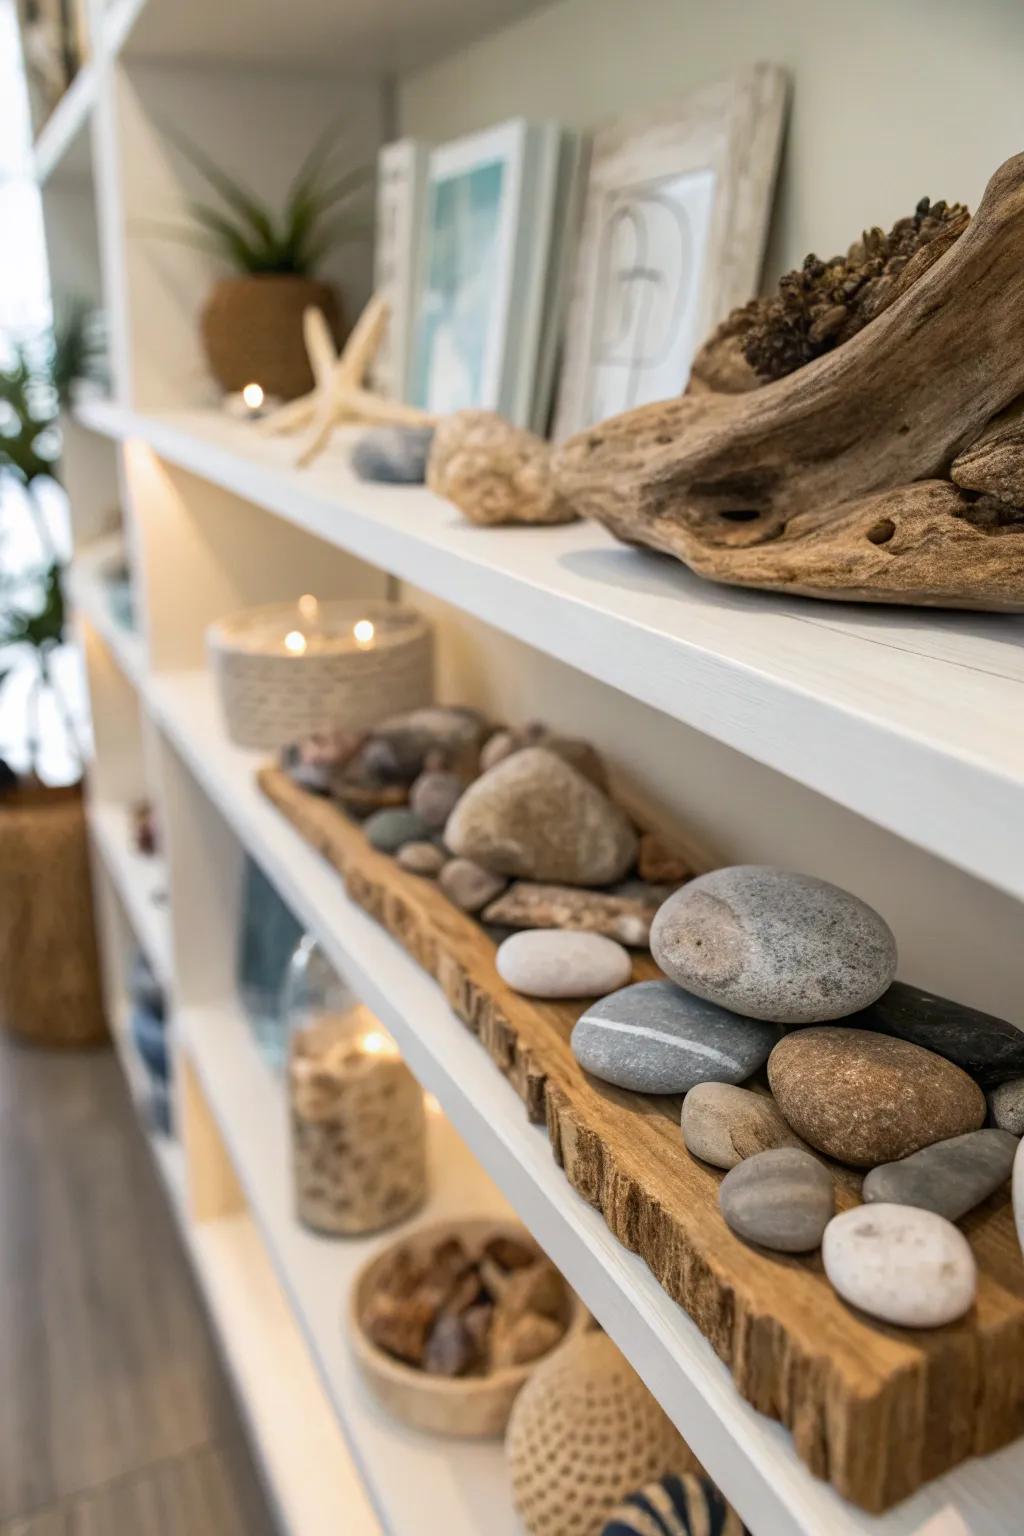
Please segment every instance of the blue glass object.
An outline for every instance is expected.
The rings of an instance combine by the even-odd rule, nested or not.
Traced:
[[[238,960],[238,983],[240,995],[262,1052],[275,1070],[283,1070],[287,1052],[286,1024],[280,1008],[282,985],[289,963],[303,932],[302,926],[256,863],[247,856],[243,877],[242,910]]]

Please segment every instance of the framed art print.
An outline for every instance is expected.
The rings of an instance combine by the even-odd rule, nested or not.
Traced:
[[[785,76],[778,67],[762,64],[739,76],[704,88],[649,117],[612,124],[594,135],[555,422],[555,438],[562,439],[608,417],[677,394],[684,388],[695,351],[717,323],[757,292],[769,219],[785,109]]]
[[[436,149],[430,154],[410,401],[440,415],[465,407],[495,409],[517,424],[529,424],[544,314],[544,303],[558,167],[559,131],[556,126],[516,120]]]
[[[375,226],[374,291],[386,298],[389,314],[387,329],[372,368],[372,383],[375,390],[388,398],[404,400],[408,390],[420,241],[429,154],[429,144],[407,137],[384,147],[379,153]]]

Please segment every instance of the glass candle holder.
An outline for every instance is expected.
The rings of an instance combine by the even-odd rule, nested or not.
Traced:
[[[286,985],[290,1049],[288,1075],[295,1199],[298,1218],[316,1231],[336,1235],[359,1235],[386,1228],[418,1210],[427,1191],[426,1123],[423,1094],[392,1041],[371,1012],[356,1002],[313,940],[305,938],[296,951]]]

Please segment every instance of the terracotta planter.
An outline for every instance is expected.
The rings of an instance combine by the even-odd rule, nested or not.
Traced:
[[[236,276],[216,282],[200,316],[200,332],[208,364],[219,385],[227,392],[236,392],[252,381],[261,385],[267,394],[290,399],[311,389],[313,382],[303,338],[302,325],[304,311],[311,306],[322,309],[337,339],[340,335],[341,317],[337,294],[331,284],[313,279],[288,275]]]
[[[23,786],[0,797],[0,1022],[9,1033],[49,1047],[81,1047],[107,1038],[100,983],[84,808],[80,786],[57,789]]]

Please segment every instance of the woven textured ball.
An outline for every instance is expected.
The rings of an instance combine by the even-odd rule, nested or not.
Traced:
[[[747,1530],[715,1484],[708,1478],[690,1474],[671,1475],[638,1490],[614,1510],[603,1528],[601,1536],[749,1536]]]
[[[516,1506],[531,1536],[600,1536],[611,1511],[634,1490],[671,1473],[701,1470],[691,1450],[608,1336],[596,1331],[566,1345],[535,1371],[514,1404],[506,1436],[506,1454]]]
[[[318,733],[341,729],[360,732],[387,717],[430,703],[433,691],[431,630],[426,620],[415,611],[378,600],[342,600],[310,605],[310,616],[304,616],[298,604],[276,604],[242,610],[213,623],[207,631],[207,649],[231,740],[238,746],[277,749]]]

